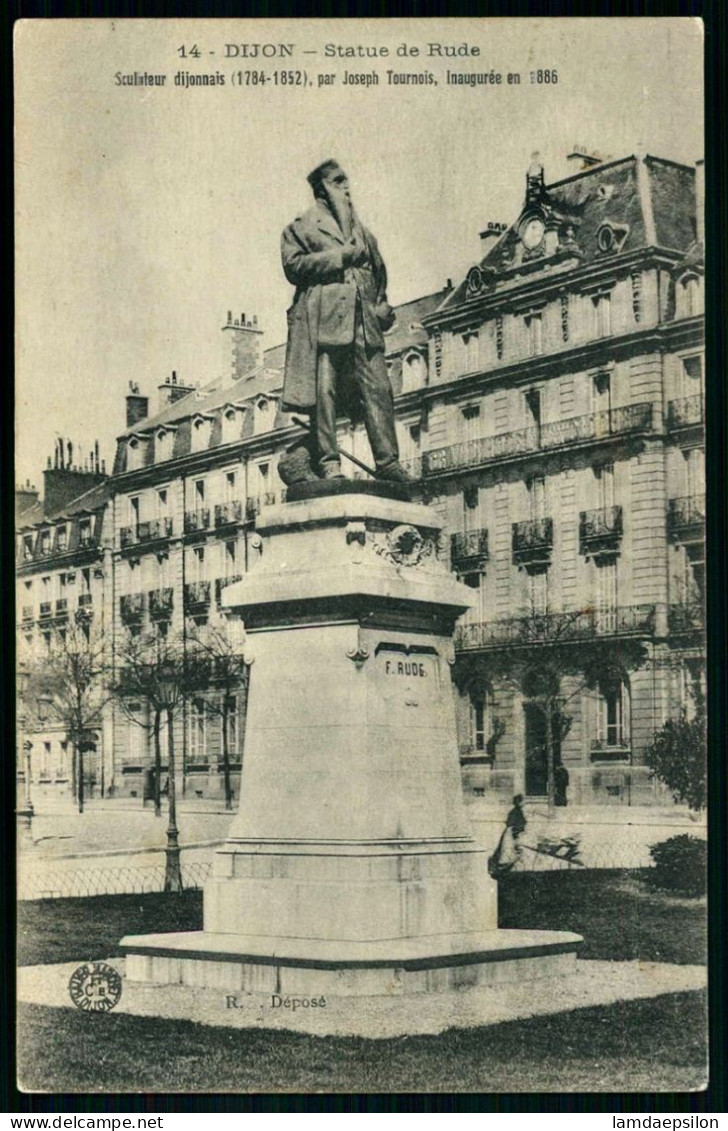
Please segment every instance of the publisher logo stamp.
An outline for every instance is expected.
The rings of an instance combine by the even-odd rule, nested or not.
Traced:
[[[69,982],[69,994],[76,1007],[84,1011],[107,1012],[113,1009],[120,999],[122,991],[122,983],[120,975],[114,968],[103,962],[91,962],[79,966],[72,975]]]

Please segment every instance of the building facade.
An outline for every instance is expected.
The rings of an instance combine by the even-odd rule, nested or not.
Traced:
[[[537,161],[527,170],[523,208],[512,225],[490,224],[482,234],[479,258],[462,281],[397,308],[397,324],[387,336],[387,362],[396,398],[401,454],[444,523],[452,568],[473,591],[474,604],[457,629],[455,681],[461,760],[466,791],[501,798],[518,791],[537,799],[546,793],[548,749],[566,772],[568,804],[647,804],[669,800],[643,766],[642,751],[666,718],[697,709],[704,681],[704,420],[702,171],[646,155],[604,163],[573,154],[577,169],[565,179],[548,185]],[[301,430],[280,409],[284,347],[264,350],[257,321],[229,315],[222,331],[226,372],[201,390],[165,380],[153,409],[135,387],[127,398],[127,429],[119,439],[113,474],[97,489],[93,546],[67,586],[98,579],[100,594],[73,591],[72,604],[99,602],[115,641],[143,632],[183,634],[187,625],[219,621],[221,590],[244,575],[260,548],[254,525],[261,507],[284,497],[276,463]],[[78,555],[86,511],[67,507],[50,525],[19,523],[21,630],[44,633],[49,600],[55,617],[69,553]],[[141,798],[147,795],[151,751],[144,702],[111,711],[98,773],[106,791]],[[198,700],[178,719],[182,787],[188,796],[221,796],[221,716]],[[569,662],[553,691],[561,724],[549,737],[541,709],[543,672],[568,652]],[[242,758],[245,688],[241,687],[228,725],[235,790]],[[341,422],[341,446],[370,464],[365,432]],[[57,532],[65,522],[74,548],[61,552]]]

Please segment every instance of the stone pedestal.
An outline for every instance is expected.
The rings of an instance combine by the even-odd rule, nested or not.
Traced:
[[[204,891],[204,931],[123,939],[129,979],[304,994],[335,993],[369,994],[437,990],[554,973],[573,963],[578,936],[548,932],[498,932],[496,886],[487,873],[487,855],[472,838],[463,806],[450,671],[454,623],[471,602],[471,592],[452,577],[441,544],[439,524],[426,506],[363,494],[342,494],[287,503],[262,510],[257,525],[261,540],[258,560],[243,581],[225,589],[225,603],[245,619],[247,660],[252,664],[246,724],[240,806]]]

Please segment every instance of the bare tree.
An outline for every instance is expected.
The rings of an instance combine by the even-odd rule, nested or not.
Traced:
[[[136,636],[128,635],[117,643],[116,655],[117,669],[111,692],[128,713],[128,700],[142,698],[146,700],[154,720],[153,729],[155,740],[155,813],[159,803],[159,782],[161,767],[160,735],[162,719],[166,720],[168,752],[168,819],[164,891],[178,892],[183,888],[182,879],[176,805],[176,770],[174,732],[174,719],[184,702],[193,693],[194,675],[186,655],[184,638],[147,634]]]
[[[84,810],[84,754],[97,748],[104,707],[110,698],[107,682],[107,643],[103,634],[88,625],[73,621],[53,634],[46,649],[38,646],[25,652],[19,659],[28,676],[24,693],[27,722],[32,729],[40,729],[50,721],[62,727],[71,746],[72,794],[81,814]]]
[[[191,680],[196,684],[198,697],[205,703],[205,709],[221,718],[223,772],[226,810],[233,807],[229,742],[229,723],[233,709],[240,715],[240,701],[246,702],[248,686],[248,666],[245,662],[242,650],[242,634],[237,623],[220,616],[201,627],[191,622],[186,629],[187,654]]]
[[[508,631],[499,639],[496,631],[479,649],[477,657],[460,655],[455,671],[455,682],[463,689],[476,678],[494,684],[506,684],[518,693],[541,718],[546,768],[546,790],[549,812],[555,805],[556,752],[573,724],[569,705],[587,689],[592,690],[612,678],[620,678],[622,672],[640,667],[647,658],[646,648],[636,639],[615,639],[599,633],[610,626],[599,622],[608,613],[589,607],[581,610],[555,614],[532,613],[508,624]]]

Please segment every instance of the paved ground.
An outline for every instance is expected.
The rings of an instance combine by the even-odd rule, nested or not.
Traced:
[[[441,1033],[450,1028],[469,1029],[519,1018],[560,1013],[580,1008],[701,989],[706,983],[706,967],[639,962],[578,961],[576,974],[567,978],[537,980],[442,994],[416,994],[406,997],[325,997],[325,1007],[295,1009],[272,1005],[271,994],[213,990],[184,986],[147,986],[126,982],[123,959],[113,958],[107,961],[124,977],[122,995],[115,1012],[146,1016],[185,1019],[216,1027],[278,1029],[324,1035],[378,1038]],[[22,1002],[73,1009],[69,996],[69,979],[80,963],[20,968],[18,978],[18,998]]]

